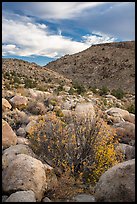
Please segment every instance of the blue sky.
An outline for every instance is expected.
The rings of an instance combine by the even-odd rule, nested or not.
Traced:
[[[54,60],[67,54],[73,54],[84,50],[94,44],[106,43],[109,42],[126,41],[135,40],[135,2],[2,2],[2,53],[3,57],[16,58],[25,60],[36,63],[43,66],[49,62]]]

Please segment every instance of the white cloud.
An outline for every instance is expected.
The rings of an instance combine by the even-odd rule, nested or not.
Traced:
[[[13,1],[10,7],[11,11],[13,9],[22,11],[25,15],[30,15],[41,18],[46,19],[66,19],[75,17],[81,14],[81,12],[82,12],[87,9],[92,8],[108,3],[109,2],[16,2],[15,4]]]
[[[57,34],[53,34],[49,31],[48,26],[44,24],[36,23],[31,18],[15,15],[12,14],[12,16],[4,15],[2,21],[2,41],[3,45],[2,49],[2,53],[5,57],[6,55],[29,56],[35,55],[38,56],[43,56],[52,57],[50,58],[60,57],[66,54],[73,54],[81,51],[86,49],[92,45],[93,44],[95,44],[114,41],[114,38],[111,37],[105,34],[99,33],[95,33],[101,36],[91,35],[83,36],[83,42],[81,41],[82,42],[75,41],[70,38],[65,37],[61,34],[61,30],[59,28]]]
[[[83,36],[84,42],[91,45],[105,43],[108,43],[113,42],[117,39],[113,37],[104,33],[98,32],[92,32],[92,35],[89,35]]]
[[[56,35],[50,34],[46,25],[42,24],[38,24],[30,21],[29,19],[29,22],[24,21],[23,17],[20,19],[8,19],[4,17],[3,16],[2,27],[2,33],[3,53],[4,55],[8,55],[12,53],[17,55],[19,56],[23,56],[38,55],[50,57],[59,57],[63,55],[68,53],[72,54],[76,52],[82,51],[88,47],[88,45],[82,42],[73,41],[72,39],[64,37],[60,33]],[[11,45],[16,45],[15,47],[11,47]]]

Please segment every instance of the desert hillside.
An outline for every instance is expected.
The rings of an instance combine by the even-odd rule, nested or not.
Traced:
[[[70,79],[78,81],[82,84],[86,85],[87,87],[91,87],[95,86],[100,89],[103,86],[107,86],[110,90],[120,88],[127,92],[131,93],[135,93],[135,41],[128,41],[126,42],[118,42],[102,44],[94,45],[87,49],[81,52],[71,55],[66,55],[63,57],[47,64],[45,67],[55,71],[61,74]]]
[[[34,63],[30,63],[26,61],[14,59],[3,59],[2,62],[2,202],[129,202],[135,202],[135,100],[134,85],[134,53],[133,42],[129,43],[109,44],[94,46],[80,53],[73,55],[64,57],[56,61],[51,63],[45,67],[41,67]],[[105,68],[106,72],[101,70],[103,62]],[[94,83],[89,87],[88,82]]]

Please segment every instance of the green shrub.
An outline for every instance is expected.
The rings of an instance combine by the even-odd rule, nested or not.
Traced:
[[[86,90],[84,86],[85,85],[83,85],[76,81],[73,81],[72,84],[74,89],[76,89],[76,92],[79,94],[84,94]]]
[[[128,106],[127,109],[128,112],[135,114],[135,104],[132,104]]]
[[[30,79],[26,78],[24,79],[25,87],[26,88],[35,88],[37,84],[36,83],[36,82]]]
[[[74,88],[72,87],[69,88],[71,89],[67,92],[71,95],[73,95],[75,92]]]
[[[100,90],[99,92],[100,96],[108,94],[109,90],[106,86],[103,86]]]
[[[90,88],[93,93],[96,94],[98,93],[97,88],[98,87],[94,86]]]
[[[122,99],[123,98],[125,94],[123,90],[120,88],[116,89],[113,89],[111,93],[111,94],[117,98],[118,99]]]

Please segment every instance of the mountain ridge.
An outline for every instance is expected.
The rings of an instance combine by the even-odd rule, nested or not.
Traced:
[[[127,92],[135,93],[135,41],[126,41],[124,42],[120,42],[106,43],[94,45],[81,52],[70,55],[66,55],[56,60],[49,63],[43,67],[53,70],[72,80],[75,80],[83,84],[88,87],[97,86],[95,87],[100,88],[103,86],[107,86],[111,90],[120,88]]]

